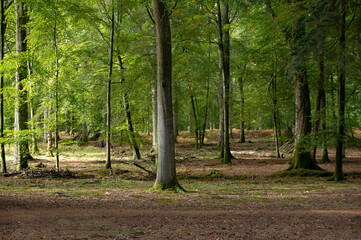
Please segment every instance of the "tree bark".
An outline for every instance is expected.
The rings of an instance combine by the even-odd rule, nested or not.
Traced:
[[[111,2],[112,11],[111,9],[111,27],[110,31],[111,33],[109,53],[109,68],[107,86],[107,121],[106,142],[106,163],[105,167],[108,169],[111,169],[111,145],[110,140],[111,120],[111,86],[112,82],[113,62],[114,42],[114,27],[115,23],[114,18],[114,11],[113,0]]]
[[[193,113],[195,129],[195,149],[198,149],[199,147],[198,138],[199,140],[199,129],[197,113],[194,101],[194,98],[192,94],[191,96],[191,104]]]
[[[245,137],[244,120],[244,88],[243,77],[239,77],[238,80],[239,87],[240,93],[240,138],[239,142],[242,143],[246,142],[245,141]]]
[[[229,8],[228,3],[223,3],[223,15],[221,11],[220,1],[217,0],[218,20],[219,45],[219,49],[221,58],[222,65],[223,89],[223,96],[224,118],[224,145],[221,154],[221,162],[227,164],[231,164],[230,142],[229,129],[229,108],[230,86],[230,39],[229,28],[227,27],[224,30],[224,27],[230,24],[229,17]]]
[[[6,26],[5,17],[4,0],[1,0],[1,16],[0,31],[1,35],[0,56],[0,65],[4,64],[3,63],[4,56],[5,38],[5,32]],[[3,93],[4,85],[4,78],[3,74],[1,74],[0,79],[0,139],[4,139],[4,97]],[[5,150],[5,146],[3,142],[0,143],[0,148],[1,154],[0,152],[1,162],[1,170],[3,174],[8,172],[7,171],[6,163]]]
[[[274,131],[275,136],[276,150],[277,158],[279,158],[281,157],[279,149],[279,145],[278,126],[278,120],[277,109],[278,111],[277,104],[277,80],[275,71],[272,75],[272,83],[271,81],[272,89],[272,94],[273,112]]]
[[[171,37],[171,33],[168,10],[165,2],[158,0],[152,0],[154,17],[156,28],[157,50],[157,63],[158,61],[157,82],[158,126],[158,151],[157,174],[153,189],[158,190],[172,189],[177,191],[182,189],[178,182],[176,175],[174,140],[173,115],[172,98],[172,58]]]
[[[346,23],[346,2],[342,0],[342,5],[341,3],[343,13],[341,19],[341,25],[340,48],[340,65],[339,88],[339,92],[338,101],[339,105],[338,114],[337,130],[336,147],[336,154],[334,176],[334,181],[340,181],[344,179],[342,167],[343,163],[343,149],[345,133],[344,129],[345,125],[345,91],[346,69],[346,45],[345,41]]]
[[[157,87],[156,85],[152,85],[152,90],[151,88],[152,94],[152,136],[152,150],[157,151]]]
[[[15,108],[14,129],[16,138],[14,154],[17,165],[18,170],[28,169],[28,160],[31,160],[32,158],[29,151],[28,140],[20,135],[21,131],[28,130],[27,121],[28,123],[28,115],[27,92],[24,86],[24,82],[27,78],[27,66],[26,59],[25,55],[27,51],[26,29],[27,19],[28,19],[26,6],[25,6],[24,2],[20,2],[16,1],[16,42],[17,62],[17,66],[15,80],[16,91]]]
[[[54,127],[55,141],[56,164],[56,168],[58,171],[60,167],[59,164],[59,143],[58,145],[59,137],[59,133],[58,114],[59,109],[58,96],[58,90],[59,70],[58,47],[57,44],[57,10],[56,8],[55,11],[54,31],[53,41],[54,43],[55,59],[55,106],[55,123]],[[56,1],[56,7],[57,9],[57,0]]]

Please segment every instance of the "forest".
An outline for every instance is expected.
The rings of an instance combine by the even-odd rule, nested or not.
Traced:
[[[361,239],[361,2],[356,0],[79,0],[1,0],[0,45],[0,239],[297,239]]]

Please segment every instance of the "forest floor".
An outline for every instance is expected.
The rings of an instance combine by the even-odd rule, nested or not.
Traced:
[[[113,147],[113,171],[104,170],[104,149],[91,145],[61,144],[60,166],[62,170],[58,172],[54,170],[55,160],[44,152],[35,156],[35,160],[30,163],[31,170],[23,173],[0,177],[0,239],[209,239],[361,239],[361,149],[347,147],[344,162],[345,181],[335,182],[331,180],[334,163],[334,150],[330,149],[331,164],[318,164],[327,171],[301,171],[289,173],[279,172],[287,168],[291,158],[276,158],[270,131],[247,131],[247,143],[238,143],[236,133],[231,145],[232,154],[235,158],[230,166],[221,164],[218,158],[219,150],[215,147],[217,136],[216,132],[209,132],[205,147],[196,151],[190,134],[181,133],[176,148],[177,172],[180,184],[186,189],[187,193],[156,193],[149,190],[154,182],[154,176],[134,165],[136,163],[150,171],[154,171],[154,156],[148,151],[150,143],[144,143],[143,160],[133,161],[129,150],[125,147]]]

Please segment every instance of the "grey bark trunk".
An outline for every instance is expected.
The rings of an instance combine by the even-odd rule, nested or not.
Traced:
[[[157,82],[158,124],[158,151],[157,174],[155,183],[153,188],[157,190],[172,189],[177,190],[181,189],[176,176],[175,154],[174,143],[173,113],[172,100],[172,58],[171,37],[171,33],[168,10],[165,2],[158,0],[153,0],[153,11],[156,28],[157,50],[157,63],[158,61]]]

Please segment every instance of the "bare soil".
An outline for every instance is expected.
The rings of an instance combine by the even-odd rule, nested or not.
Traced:
[[[191,140],[185,136],[177,146],[177,165],[180,182],[189,191],[185,193],[156,193],[146,190],[152,186],[153,178],[148,173],[137,168],[130,168],[130,172],[101,177],[95,174],[95,169],[80,167],[92,164],[97,160],[72,159],[62,160],[62,164],[67,164],[70,172],[81,169],[89,175],[68,175],[65,179],[53,178],[49,169],[44,176],[37,177],[15,175],[0,178],[3,187],[0,191],[0,239],[207,239],[211,240],[220,239],[361,239],[361,149],[348,149],[344,163],[344,171],[348,177],[341,183],[332,182],[326,177],[271,178],[270,174],[287,168],[290,158],[277,159],[274,155],[274,143],[263,141],[266,136],[254,134],[250,142],[239,144],[235,138],[231,148],[235,158],[231,165],[222,165],[216,157],[218,152],[215,146],[215,138],[211,133],[206,146],[201,150],[195,150]],[[110,186],[95,193],[78,196],[67,191],[68,183],[77,184],[83,180],[87,191],[95,190],[102,183],[122,181],[140,187],[114,187]],[[331,164],[319,164],[324,170],[333,171],[334,152],[331,148],[330,152]],[[39,191],[39,186],[58,183],[56,190]],[[40,156],[31,165],[46,161]],[[223,174],[218,177],[212,178],[211,171]],[[14,191],[20,185],[24,191]],[[125,157],[115,160],[121,162]],[[59,186],[64,181],[64,187]]]

